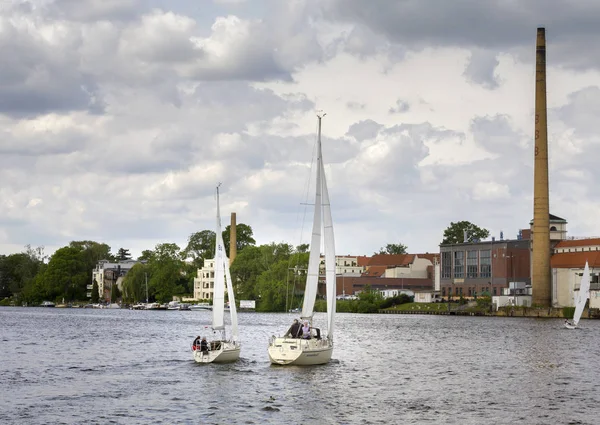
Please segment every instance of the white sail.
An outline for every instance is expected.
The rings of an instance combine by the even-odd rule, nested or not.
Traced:
[[[234,293],[232,280],[230,275],[229,260],[227,256],[224,256],[224,265],[228,296],[229,300],[230,307],[231,327],[231,335],[233,341],[238,341],[239,337],[238,327],[237,312]]]
[[[329,339],[333,339],[334,319],[336,308],[336,276],[335,249],[333,225],[329,197],[324,168],[323,161],[321,161],[322,191],[323,213],[324,235],[324,242],[326,282],[327,316],[328,330],[327,334]],[[321,149],[320,136],[319,138],[319,150]]]
[[[333,350],[333,335],[335,308],[336,276],[334,235],[329,196],[322,157],[321,137],[321,123],[322,115],[318,115],[318,126],[315,205],[307,279],[301,316],[310,321],[310,327],[309,334],[300,336],[293,335],[291,326],[283,336],[273,336],[269,343],[268,352],[271,363],[281,365],[315,365],[324,364],[330,361]],[[327,336],[323,335],[318,327],[313,327],[313,318],[314,308],[318,287],[320,263],[321,236],[324,235],[325,265],[327,309]]]
[[[216,330],[224,330],[224,325],[225,281],[224,260],[225,252],[222,238],[220,212],[219,201],[219,192],[217,187],[217,220],[215,240],[214,275],[213,301],[212,320],[212,327]]]
[[[317,153],[316,174],[316,189],[314,210],[312,234],[310,249],[309,260],[302,311],[302,318],[312,319],[313,313],[318,287],[320,259],[321,229],[321,212],[322,207],[321,194],[322,187],[321,178],[321,166],[322,158],[321,151],[320,132],[321,122],[319,118],[319,133]]]
[[[589,297],[590,283],[590,279],[589,266],[587,260],[581,280],[579,292],[575,296],[575,302],[576,306],[572,323],[576,326],[580,319],[584,309],[586,302]]]
[[[192,350],[194,354],[194,360],[198,363],[225,363],[236,362],[239,358],[241,348],[238,332],[237,314],[232,282],[229,267],[229,262],[225,250],[221,226],[219,195],[219,186],[217,186],[217,217],[215,239],[214,276],[212,317],[212,326],[213,330],[219,331],[220,336],[209,341],[196,339],[192,345]],[[224,322],[225,302],[225,283],[227,283],[228,298],[230,302],[231,328],[231,335],[228,339]]]

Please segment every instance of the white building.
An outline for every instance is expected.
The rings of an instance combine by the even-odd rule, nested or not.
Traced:
[[[132,260],[126,260],[119,262],[113,263],[108,260],[100,260],[92,272],[92,277],[91,284],[87,284],[87,297],[91,299],[94,280],[98,283],[99,298],[110,301],[109,296],[110,298],[111,285],[116,284],[122,290],[122,282],[123,278],[132,267],[136,264],[141,263],[140,261]]]
[[[574,307],[574,296],[579,287],[586,261],[587,261],[590,269],[590,279],[591,283],[590,298],[590,308],[600,308],[599,280],[600,270],[600,238],[590,238],[586,239],[568,239],[560,241],[554,248],[554,253],[551,258],[552,276],[552,302],[554,307]]]
[[[346,255],[335,256],[336,264],[336,275],[352,275],[359,276],[363,271],[364,273],[365,267],[359,263],[361,263],[360,258],[362,257]],[[320,261],[320,265],[321,273],[324,273],[325,265],[325,260],[324,256],[321,256]]]
[[[203,299],[213,299],[214,279],[214,266],[215,262],[214,258],[212,259],[205,259],[203,268],[197,270],[197,276],[194,280],[194,299],[198,300]]]
[[[415,292],[411,290],[407,289],[387,289],[378,291],[382,294],[383,298],[392,298],[396,296],[398,296],[402,294],[406,294],[407,296],[412,297],[415,295]]]
[[[388,278],[400,278],[405,277],[426,279],[431,277],[431,266],[433,266],[433,262],[427,258],[422,258],[416,253],[411,259],[412,261],[406,264],[394,266],[386,269],[383,277]]]

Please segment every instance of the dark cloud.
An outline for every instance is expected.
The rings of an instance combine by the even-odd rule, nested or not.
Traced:
[[[472,120],[470,128],[476,143],[491,153],[513,155],[516,157],[520,157],[524,155],[528,140],[527,136],[515,131],[512,127],[508,117],[505,115],[496,115],[494,116],[476,117]]]
[[[381,0],[367,3],[361,0],[330,0],[323,4],[324,15],[327,19],[364,25],[376,33],[384,35],[392,42],[416,50],[434,46],[452,46],[470,48],[477,47],[496,52],[506,51],[516,47],[527,47],[531,57],[538,26],[546,26],[550,54],[554,63],[580,69],[600,67],[600,55],[591,53],[590,49],[597,54],[600,50],[599,44],[591,40],[598,40],[600,33],[597,18],[600,14],[600,2],[592,1],[568,2],[560,0],[533,0],[525,2],[509,2],[502,0],[481,1],[477,0],[458,0],[454,1],[436,0],[429,1],[411,0],[389,2]]]
[[[123,21],[135,19],[146,9],[143,1],[137,0],[55,0],[47,6],[50,15],[57,18],[85,22],[104,20],[119,21]]]
[[[494,89],[500,86],[499,78],[495,75],[496,67],[498,66],[499,62],[495,54],[489,51],[483,51],[479,49],[476,49],[471,52],[471,56],[468,64],[465,69],[464,74],[470,82],[481,85],[483,87],[489,89]]]
[[[596,137],[599,135],[597,121],[600,114],[600,88],[597,86],[589,86],[569,94],[567,103],[556,110],[556,116],[569,127],[575,129],[575,134],[580,137]]]
[[[389,113],[392,114],[408,112],[410,108],[410,107],[409,103],[401,99],[398,99],[395,106],[394,106],[389,109]]]
[[[19,26],[8,18],[0,18],[0,53],[2,57],[8,58],[0,69],[0,113],[12,116],[32,116],[49,112],[66,112],[76,110],[88,110],[94,113],[103,113],[104,105],[97,83],[92,76],[79,71],[77,57],[71,54],[71,49],[77,49],[81,41],[78,32],[69,33],[64,44],[56,46],[52,44],[26,26]]]
[[[346,103],[346,107],[349,109],[354,110],[361,110],[365,109],[366,105],[365,103],[355,102],[356,101],[351,101]]]
[[[365,140],[373,139],[378,133],[380,129],[384,127],[383,125],[376,122],[370,119],[364,120],[351,125],[346,134],[351,137],[354,137],[357,141],[361,142]]]

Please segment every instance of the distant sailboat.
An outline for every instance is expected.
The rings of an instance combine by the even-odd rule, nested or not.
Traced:
[[[306,284],[301,316],[302,321],[307,322],[310,329],[310,338],[297,338],[290,329],[284,336],[272,337],[269,344],[268,352],[271,363],[282,365],[314,365],[327,363],[331,359],[333,348],[333,333],[336,302],[335,248],[332,218],[328,191],[322,156],[321,137],[321,123],[323,115],[318,115],[317,159],[316,170],[316,188],[312,235]],[[322,335],[319,328],[313,328],[314,307],[318,288],[320,259],[321,235],[324,239],[326,278],[327,321],[327,335]]]
[[[219,186],[217,186],[217,208],[216,243],[214,263],[215,272],[214,277],[212,316],[212,330],[220,334],[217,338],[207,342],[206,347],[209,350],[202,350],[200,345],[193,345],[194,360],[199,363],[224,363],[237,361],[239,358],[241,347],[239,340],[237,314],[233,289],[229,266],[229,260],[226,255],[222,236],[219,199]],[[224,321],[225,303],[225,282],[230,303],[231,335],[227,338]]]
[[[586,260],[584,271],[581,280],[579,291],[574,295],[575,303],[575,310],[573,318],[570,322],[567,319],[565,322],[565,326],[569,329],[576,329],[582,315],[584,308],[589,297],[590,287],[590,275],[588,262]]]

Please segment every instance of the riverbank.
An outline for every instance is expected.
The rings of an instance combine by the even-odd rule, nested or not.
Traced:
[[[386,309],[381,309],[377,311],[382,314],[411,314],[434,315],[476,316],[518,317],[551,318],[572,318],[573,312],[573,308],[548,308],[528,307],[516,306],[502,307],[497,310],[493,309],[490,304],[479,304],[471,302],[467,304],[449,303],[408,303]],[[582,318],[589,319],[600,319],[600,311],[597,309],[588,309],[586,308],[583,313]]]

